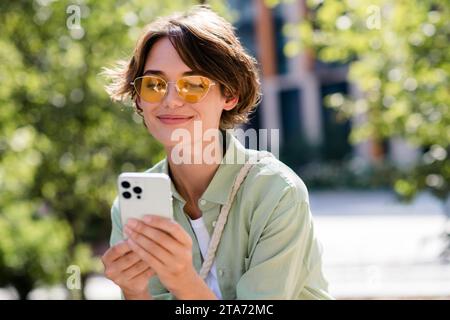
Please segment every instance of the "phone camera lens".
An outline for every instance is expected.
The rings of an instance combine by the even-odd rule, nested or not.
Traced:
[[[123,197],[127,199],[131,198],[131,193],[129,192],[123,192]]]
[[[129,188],[130,187],[130,183],[127,181],[123,181],[121,184],[123,188]]]
[[[142,189],[139,187],[134,187],[133,190],[136,194],[141,194],[142,193]]]

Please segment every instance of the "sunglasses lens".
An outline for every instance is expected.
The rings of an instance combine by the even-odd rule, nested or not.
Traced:
[[[211,84],[211,82],[208,78],[200,76],[188,76],[182,78],[177,81],[177,89],[180,96],[184,100],[189,103],[195,103],[200,101],[207,93]]]
[[[142,78],[136,80],[136,87],[138,91],[140,97],[145,101],[153,103],[161,101],[165,95],[167,90],[167,86],[166,82],[162,79],[157,77],[150,76],[146,76]]]

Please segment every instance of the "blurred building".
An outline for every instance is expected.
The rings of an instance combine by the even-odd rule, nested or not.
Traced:
[[[291,58],[285,56],[283,49],[288,39],[282,32],[284,24],[300,22],[305,16],[306,9],[305,0],[295,0],[280,4],[272,9],[268,8],[262,0],[243,1],[239,0],[228,0],[229,6],[239,12],[239,19],[234,23],[241,41],[251,54],[257,58],[261,65],[263,92],[263,101],[247,127],[256,128],[279,129],[280,152],[293,158],[290,164],[296,167],[304,162],[319,159],[326,161],[351,159],[356,156],[368,164],[386,158],[398,164],[405,165],[417,156],[417,151],[411,148],[402,141],[392,139],[381,144],[369,142],[351,146],[348,139],[352,124],[364,119],[354,119],[350,120],[340,119],[335,111],[324,105],[324,96],[335,93],[358,95],[356,87],[347,81],[347,66],[340,64],[327,64],[315,59],[311,53],[306,52]]]

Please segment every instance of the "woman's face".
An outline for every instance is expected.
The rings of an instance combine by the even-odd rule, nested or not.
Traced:
[[[211,86],[206,96],[199,103],[189,103],[182,100],[178,95],[173,83],[169,83],[168,92],[161,102],[153,103],[147,102],[142,99],[138,98],[137,102],[143,111],[144,120],[149,131],[154,137],[166,147],[172,147],[178,143],[179,138],[174,140],[172,135],[176,129],[184,129],[188,131],[192,141],[197,140],[203,137],[203,131],[210,129],[218,129],[222,111],[225,110],[231,110],[237,102],[237,98],[228,102],[221,94],[219,85],[216,81],[216,85]],[[162,38],[154,44],[147,57],[144,68],[144,75],[157,75],[169,82],[174,82],[187,73],[193,72],[182,60],[168,38]],[[197,128],[201,125],[200,138],[198,128],[194,137],[194,121],[201,121],[196,123]],[[175,120],[170,117],[183,118]]]

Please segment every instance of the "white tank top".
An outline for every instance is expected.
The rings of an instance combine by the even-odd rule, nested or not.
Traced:
[[[208,246],[210,241],[210,236],[204,222],[203,217],[193,220],[188,217],[194,232],[197,238],[201,252],[203,258],[205,258],[207,253]],[[222,299],[222,297],[217,279],[216,264],[214,260],[211,270],[207,276],[205,280],[207,285],[214,293],[218,298],[218,299]]]

